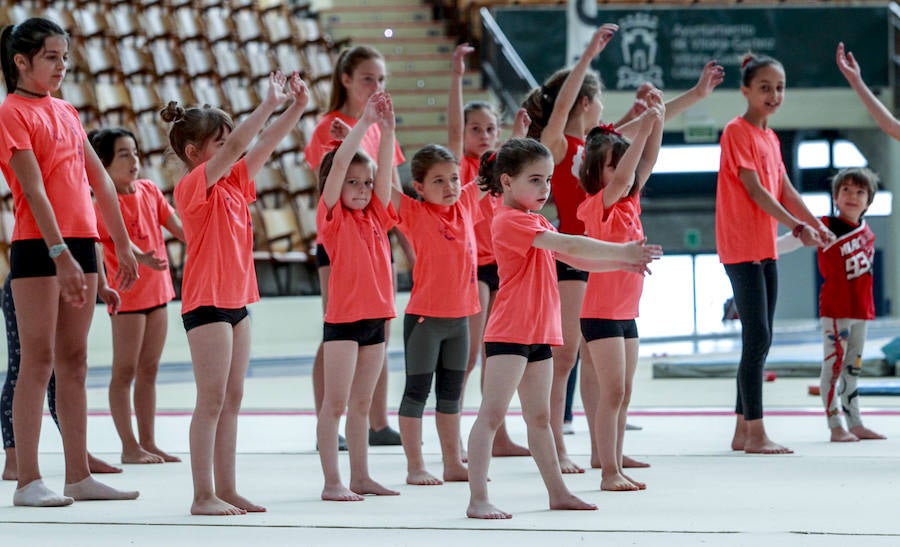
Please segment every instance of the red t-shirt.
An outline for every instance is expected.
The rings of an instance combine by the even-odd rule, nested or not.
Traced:
[[[494,209],[502,203],[502,197],[488,194],[480,200],[479,205],[481,212],[481,219],[477,221],[474,228],[477,253],[477,265],[480,266],[495,263],[491,229]],[[480,162],[479,158],[465,155],[460,163],[460,181],[465,185],[472,184],[477,186],[477,179]]]
[[[819,270],[824,280],[819,294],[820,316],[838,319],[856,319],[871,320],[875,318],[872,266],[874,261],[874,248],[875,236],[864,220],[857,227],[845,226],[852,229],[846,233],[839,235],[833,243],[817,250]],[[822,217],[823,223],[837,233],[841,232],[835,225],[844,221],[834,217]]]
[[[304,150],[305,157],[310,166],[317,172],[322,159],[326,153],[334,149],[333,140],[329,134],[331,123],[335,118],[339,118],[352,128],[357,123],[356,119],[342,114],[338,111],[331,111],[322,116],[315,128]],[[372,124],[366,132],[361,143],[360,148],[369,156],[372,161],[377,163],[379,145],[381,138],[381,129],[378,124]],[[405,159],[396,139],[394,145],[394,166],[404,163]]]
[[[468,184],[462,188],[461,194],[456,203],[450,206],[441,206],[403,196],[399,212],[400,220],[398,227],[412,243],[416,258],[413,271],[413,285],[406,313],[430,317],[453,318],[469,316],[481,310],[478,294],[474,224],[480,217],[478,185]]]
[[[561,311],[554,255],[551,251],[533,247],[534,238],[541,233],[555,230],[546,218],[539,214],[526,212],[506,206],[501,206],[495,212],[492,231],[499,236],[494,239],[494,250],[497,260],[500,285],[484,334],[484,342],[562,345]]]
[[[744,263],[776,258],[777,221],[751,199],[739,177],[739,167],[756,172],[763,188],[771,194],[777,201],[781,201],[785,172],[779,139],[771,128],[763,130],[746,121],[741,117],[737,117],[727,124],[720,139],[721,157],[716,196],[716,243],[720,261],[724,264]]]
[[[581,317],[618,320],[630,320],[638,317],[639,303],[643,288],[644,278],[640,274],[622,271],[590,272],[582,305]],[[578,207],[578,218],[585,222],[587,236],[608,242],[622,243],[642,239],[644,234],[640,218],[641,207],[638,195],[622,198],[606,210],[603,204],[603,190],[588,198]]]
[[[581,138],[565,135],[567,146],[566,154],[561,162],[555,166],[551,180],[551,193],[558,212],[559,224],[558,229],[560,233],[579,235],[584,235],[585,229],[583,222],[577,218],[577,208],[587,196],[579,181],[579,172],[583,158],[585,140]]]
[[[15,219],[12,240],[41,239],[42,235],[25,198],[21,185],[9,163],[14,151],[31,150],[37,159],[43,181],[45,191],[61,234],[65,238],[97,238],[97,224],[85,167],[85,145],[86,137],[77,112],[70,104],[50,96],[39,98],[26,98],[10,93],[0,106],[0,167],[7,181],[14,199]]]
[[[242,158],[232,167],[231,171],[208,189],[204,162],[190,172],[175,186],[174,197],[186,240],[186,257],[182,286],[182,314],[201,306],[212,306],[229,309],[236,309],[260,300],[253,256],[253,226],[248,204],[256,200],[255,183],[249,176],[245,162]]]
[[[384,206],[373,193],[371,203],[363,210],[346,209],[340,200],[329,210],[321,199],[318,204],[317,221],[321,243],[327,248],[331,264],[331,272],[328,285],[329,295],[324,320],[328,323],[349,323],[365,319],[392,318],[396,316],[393,289],[393,277],[390,259],[390,244],[386,232],[399,221],[392,205]]]
[[[164,226],[174,211],[156,185],[150,180],[142,179],[135,181],[136,190],[135,194],[117,194],[119,205],[129,237],[138,248],[145,252],[153,250],[157,257],[166,257],[166,246],[160,227]],[[159,271],[139,263],[138,268],[139,278],[129,291],[120,291],[121,301],[120,311],[126,312],[146,309],[156,307],[172,300],[175,296],[171,276],[168,270]],[[113,243],[101,216],[98,211],[98,231],[104,247],[104,260],[108,282],[111,288],[118,289],[115,279],[118,268],[118,262]]]

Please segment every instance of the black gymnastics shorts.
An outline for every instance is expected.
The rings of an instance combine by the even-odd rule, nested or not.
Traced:
[[[559,281],[581,281],[585,282],[588,280],[589,272],[578,269],[558,260],[556,261],[557,279]]]
[[[317,268],[330,267],[330,259],[324,247],[321,243],[317,243],[315,256],[316,260],[316,264]]]
[[[477,266],[477,279],[488,286],[490,292],[498,291],[500,282],[498,272],[498,267],[496,263],[481,265]]]
[[[221,322],[228,323],[233,327],[249,315],[246,307],[236,308],[238,309],[220,308],[213,306],[201,306],[182,315],[183,324],[186,332],[198,327],[209,324]]]
[[[380,344],[385,342],[385,324],[386,320],[382,318],[376,319],[367,319],[346,323],[331,323],[325,322],[323,328],[323,342],[336,341],[356,341],[360,347]]]
[[[496,342],[485,342],[485,354],[487,358],[497,355],[518,355],[526,358],[529,363],[542,361],[553,358],[550,344],[527,344]]]
[[[582,333],[586,341],[590,341],[607,338],[614,338],[618,337],[627,339],[638,338],[638,331],[635,319],[627,320],[619,320],[592,318],[582,318],[580,321]]]
[[[48,248],[43,239],[26,239],[12,242],[10,252],[10,262],[11,266],[10,279],[37,277],[51,277],[56,276],[56,269],[54,261],[50,258]],[[85,274],[98,273],[95,242],[94,238],[63,238],[69,251],[81,267]]]
[[[167,302],[159,305],[147,308],[137,310],[125,311],[119,311],[117,315],[127,315],[132,314],[149,315],[156,310],[163,309],[167,307]]]

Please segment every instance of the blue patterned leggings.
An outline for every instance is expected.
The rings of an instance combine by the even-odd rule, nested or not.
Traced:
[[[2,431],[3,445],[4,449],[13,448],[15,444],[12,413],[14,392],[19,372],[20,354],[20,345],[14,303],[11,292],[10,277],[6,278],[0,297],[0,306],[5,319],[8,356],[8,365],[6,377],[0,397],[0,427]],[[55,375],[51,375],[48,387],[47,396],[49,409],[54,420],[59,428],[55,402]]]

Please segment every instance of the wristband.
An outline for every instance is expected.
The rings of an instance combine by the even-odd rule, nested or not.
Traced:
[[[61,244],[56,244],[49,247],[48,254],[51,259],[55,259],[60,256],[63,252],[67,250],[68,248],[67,244],[63,243],[59,243]]]
[[[792,235],[797,238],[799,238],[804,229],[808,226],[804,223],[800,223],[794,227],[792,231]]]

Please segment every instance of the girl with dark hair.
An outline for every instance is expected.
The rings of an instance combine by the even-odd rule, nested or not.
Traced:
[[[91,191],[111,235],[120,265],[115,283],[123,290],[130,289],[137,277],[137,263],[116,201],[114,186],[88,142],[76,111],[71,105],[53,97],[65,75],[68,56],[68,36],[56,23],[35,17],[13,27],[5,27],[0,35],[0,61],[9,94],[0,107],[0,167],[12,190],[16,214],[11,251],[11,282],[21,343],[21,365],[14,402],[18,487],[13,498],[14,505],[41,506],[69,505],[75,500],[137,498],[138,492],[120,491],[93,480],[89,469],[86,446],[87,405],[84,380],[87,366],[87,338],[97,293],[98,271],[95,247],[98,232]],[[51,372],[55,372],[58,408],[66,462],[65,486],[61,497],[43,484],[38,464],[38,442],[41,426],[44,394]]]

